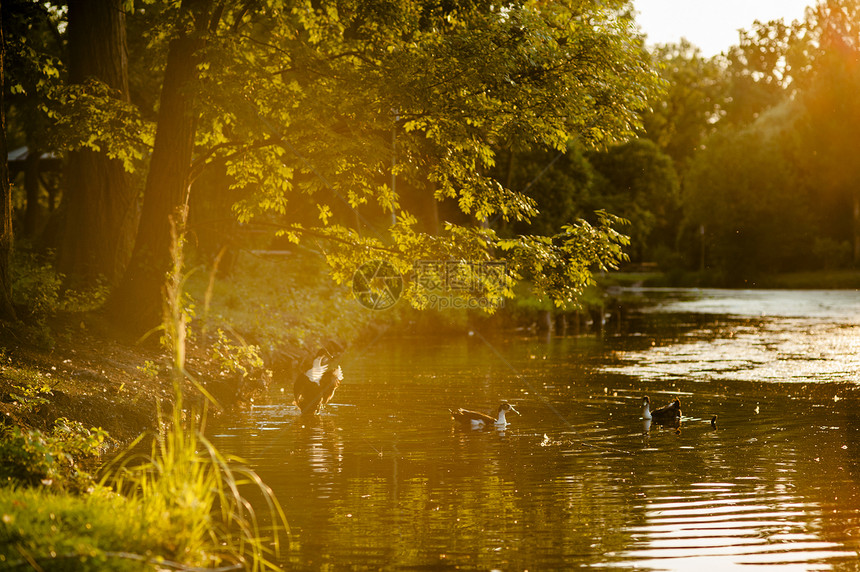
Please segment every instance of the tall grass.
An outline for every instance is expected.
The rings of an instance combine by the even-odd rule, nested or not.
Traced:
[[[252,470],[233,467],[241,463],[239,459],[222,455],[204,436],[207,402],[211,397],[185,370],[185,343],[189,318],[183,304],[183,240],[180,221],[184,219],[184,213],[173,216],[173,265],[166,284],[163,331],[172,355],[175,396],[171,414],[165,415],[159,409],[159,428],[148,455],[126,454],[108,468],[102,482],[138,502],[141,526],[158,528],[158,533],[169,540],[170,553],[185,565],[200,566],[227,566],[223,569],[260,570],[276,570],[281,532],[288,533],[286,517],[274,494]],[[266,502],[268,526],[264,531],[254,509],[241,492],[250,485]],[[184,408],[183,389],[188,382],[204,394],[202,404]],[[135,450],[136,442],[128,451]]]
[[[0,544],[0,569],[68,571],[136,570],[218,570],[277,570],[281,538],[289,533],[285,515],[272,491],[236,458],[223,455],[205,438],[206,408],[211,397],[185,370],[185,345],[189,317],[183,303],[184,275],[181,223],[185,214],[180,212],[173,229],[173,264],[165,287],[163,335],[171,354],[175,395],[171,412],[158,411],[158,429],[147,452],[141,453],[143,436],[103,469],[98,486],[88,480],[74,490],[90,489],[84,494],[70,494],[69,484],[75,467],[73,458],[100,446],[104,434],[69,422],[58,424],[56,431],[47,436],[37,431],[15,433],[0,446],[0,470]],[[12,383],[16,400],[36,407],[51,388],[28,380]],[[259,516],[244,494],[252,494],[264,511]],[[203,399],[184,399],[185,387],[203,394]],[[18,464],[7,466],[11,458]]]
[[[162,537],[170,557],[186,565],[202,567],[233,565],[238,570],[278,570],[276,559],[280,548],[278,531],[287,529],[285,516],[272,492],[252,470],[231,467],[239,460],[223,456],[203,435],[201,427],[174,408],[173,414],[164,420],[149,455],[129,455],[111,467],[105,481],[136,504],[142,535]],[[272,524],[265,532],[260,525],[253,507],[243,496],[242,489],[252,484],[267,502]]]

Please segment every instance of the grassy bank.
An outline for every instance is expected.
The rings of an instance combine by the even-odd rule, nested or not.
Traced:
[[[0,567],[7,569],[81,570],[146,570],[146,559],[173,553],[174,541],[158,531],[158,523],[146,522],[140,515],[140,507],[132,500],[102,488],[85,495],[59,494],[46,488],[25,488],[14,486],[0,487],[0,513],[2,520],[0,527]]]
[[[178,264],[160,342],[153,338],[142,344],[124,344],[115,339],[96,313],[86,310],[68,311],[57,278],[42,280],[28,294],[49,302],[33,310],[23,304],[28,321],[3,327],[0,366],[0,568],[48,570],[152,570],[206,568],[245,570],[278,569],[276,554],[286,528],[285,516],[268,488],[237,459],[224,458],[202,434],[208,408],[219,408],[202,397],[211,387],[231,387],[220,395],[239,401],[242,395],[267,382],[260,346],[248,344],[240,332],[221,319],[244,310],[241,292],[225,307],[220,299],[202,299],[178,291],[184,277]],[[252,488],[254,497],[268,499],[270,527],[263,529],[243,495]],[[205,305],[212,312],[206,324],[191,313]],[[315,323],[309,321],[292,335],[314,332]],[[42,265],[42,276],[49,278],[50,268]],[[219,407],[236,405],[224,399]]]
[[[272,522],[285,524],[284,516],[269,491],[252,472],[231,466],[231,461],[222,457],[192,424],[182,420],[182,413],[178,409],[155,438],[149,455],[122,455],[119,462],[98,468],[102,476],[99,482],[76,466],[85,455],[69,446],[75,437],[44,436],[34,429],[23,439],[8,434],[2,441],[4,464],[14,457],[16,471],[4,466],[5,482],[0,488],[0,568],[71,571],[188,569],[195,567],[246,570],[278,569],[268,556],[278,554],[279,534],[277,527],[264,530],[258,525],[254,511],[247,504],[241,492],[253,486],[271,500]]]
[[[763,277],[752,287],[788,289],[860,289],[860,271],[851,270],[835,271],[803,272],[781,274]]]

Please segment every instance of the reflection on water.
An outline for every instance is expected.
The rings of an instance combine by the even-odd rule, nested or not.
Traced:
[[[694,379],[699,381],[740,379],[754,381],[796,382],[801,381],[841,381],[859,378],[860,367],[860,324],[845,324],[825,321],[794,318],[751,322],[745,321],[729,322],[687,332],[682,340],[643,349],[623,349],[615,354],[619,364],[606,370],[638,376],[648,380]]]
[[[684,314],[673,314],[671,295],[660,292],[666,310],[639,315],[625,335],[544,340],[486,338],[484,334],[446,340],[383,339],[366,348],[353,350],[344,367],[346,377],[333,405],[318,420],[303,420],[284,394],[215,429],[213,439],[222,450],[242,456],[274,488],[286,510],[294,536],[284,563],[292,568],[538,570],[591,566],[662,570],[723,569],[856,569],[860,542],[860,417],[857,410],[856,314],[852,317],[744,314],[748,301],[718,313],[698,312],[683,291]],[[505,430],[471,431],[454,427],[447,410],[463,406],[490,411],[506,398],[520,411]],[[678,395],[684,414],[680,427],[643,426],[639,405],[646,392],[657,406]],[[798,308],[803,293],[771,293]],[[781,378],[779,368],[802,373]]]
[[[860,379],[860,295],[855,291],[777,291],[679,290],[641,290],[659,301],[647,311],[678,318],[698,315],[700,326],[691,328],[670,339],[653,338],[651,347],[625,347],[615,353],[619,363],[605,370],[637,376],[643,379],[664,381],[679,378],[698,380],[737,380],[791,382],[849,381]]]

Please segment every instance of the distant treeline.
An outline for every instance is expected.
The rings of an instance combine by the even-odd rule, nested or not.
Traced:
[[[763,274],[856,267],[860,259],[860,122],[860,4],[856,0],[824,1],[808,9],[803,22],[756,22],[740,34],[738,45],[710,59],[689,43],[656,46],[650,53],[665,83],[665,94],[652,101],[638,140],[596,151],[586,151],[582,145],[572,141],[568,153],[523,151],[510,153],[497,169],[498,180],[534,197],[542,212],[531,229],[546,233],[564,221],[602,208],[631,221],[623,230],[633,238],[629,253],[632,263],[651,262],[666,271],[702,271],[702,279],[713,284],[737,285]]]

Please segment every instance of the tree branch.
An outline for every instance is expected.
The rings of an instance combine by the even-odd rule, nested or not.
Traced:
[[[258,226],[271,227],[297,233],[324,240],[328,240],[339,243],[358,248],[364,248],[394,254],[401,254],[399,250],[391,247],[369,244],[360,244],[341,237],[330,235],[325,233],[304,228],[298,228],[276,223],[262,222],[255,222],[254,225]]]
[[[253,149],[257,149],[280,143],[280,137],[273,137],[249,144],[238,142],[227,142],[218,144],[212,147],[196,158],[192,163],[187,176],[187,181],[190,185],[201,174],[210,163],[210,159],[221,150],[231,148],[239,148],[237,151],[223,156],[222,160],[227,161],[248,152]]]

